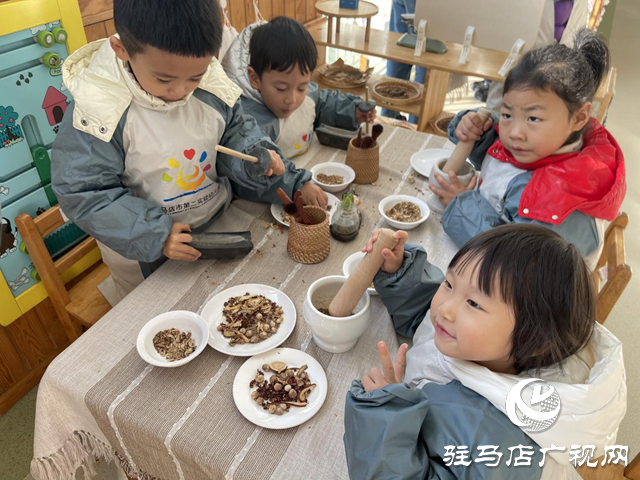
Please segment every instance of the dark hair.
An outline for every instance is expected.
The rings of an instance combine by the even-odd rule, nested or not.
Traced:
[[[116,29],[128,54],[132,57],[143,51],[147,45],[170,53],[190,57],[211,57],[217,53],[222,43],[222,25],[220,9],[216,0],[113,0],[114,20]]]
[[[473,238],[465,244],[450,262],[449,268],[459,273],[477,260],[474,273],[477,277],[478,287],[484,294],[491,296],[494,292],[513,309],[515,320],[512,342],[511,357],[518,371],[537,370],[558,363],[580,351],[590,340],[595,324],[596,298],[589,271],[578,249],[551,230],[541,226],[512,224],[494,228]]]
[[[280,16],[256,28],[251,37],[249,46],[250,58],[249,64],[256,72],[260,78],[264,72],[272,70],[282,72],[287,72],[297,66],[303,75],[314,71],[317,64],[318,54],[315,42],[305,27],[299,22],[288,17]]]
[[[599,34],[586,28],[582,28],[575,35],[573,49],[561,44],[554,44],[526,52],[518,63],[508,74],[504,84],[503,94],[513,90],[519,90],[534,89],[553,92],[565,102],[571,115],[586,102],[591,101],[602,80],[609,70],[610,54],[608,46]],[[585,130],[571,136],[571,143],[579,138]]]

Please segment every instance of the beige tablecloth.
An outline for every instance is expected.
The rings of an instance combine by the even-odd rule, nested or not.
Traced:
[[[379,362],[375,345],[381,338],[394,350],[399,345],[387,313],[378,297],[373,297],[370,326],[352,350],[342,354],[331,354],[317,348],[302,315],[302,303],[308,286],[319,277],[341,273],[344,259],[361,247],[372,230],[384,224],[378,212],[378,201],[392,193],[407,193],[424,199],[429,194],[426,179],[410,169],[410,155],[424,148],[442,148],[447,140],[388,126],[380,140],[381,168],[377,184],[355,187],[363,202],[364,225],[359,237],[349,244],[332,240],[330,257],[318,265],[295,264],[286,253],[287,234],[266,226],[272,222],[268,205],[237,200],[214,227],[218,230],[251,230],[255,249],[242,260],[183,262],[169,261],[65,351],[49,367],[39,387],[35,434],[35,455],[31,470],[36,480],[66,479],[80,466],[88,467],[92,458],[118,459],[130,477],[160,478],[164,480],[306,478],[333,480],[348,478],[342,439],[345,396],[353,378],[359,378]],[[139,329],[151,318],[163,312],[180,309],[198,311],[207,299],[227,288],[244,283],[269,284],[282,290],[294,301],[298,314],[297,327],[282,346],[304,350],[319,361],[327,373],[329,393],[320,412],[304,425],[281,431],[261,429],[243,418],[234,405],[231,386],[235,375],[246,358],[226,356],[209,348],[188,365],[174,369],[151,367],[139,357],[134,346]],[[410,241],[424,245],[433,263],[445,269],[456,248],[442,230],[439,216],[432,215],[427,222],[410,232]],[[321,162],[345,162],[346,152],[319,146],[316,141],[312,150],[295,162],[306,169]]]

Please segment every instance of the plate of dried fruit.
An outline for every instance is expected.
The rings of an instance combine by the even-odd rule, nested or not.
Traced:
[[[282,204],[271,204],[271,213],[277,222],[286,227],[290,226],[289,225],[289,220],[288,215],[284,212],[284,208]],[[329,212],[330,217],[330,221],[336,211],[340,201],[338,198],[330,193],[324,192],[327,194],[328,200],[326,208]]]
[[[327,382],[326,375],[321,365],[311,355],[298,350],[286,348],[279,348],[250,358],[240,367],[234,379],[233,390],[234,401],[241,414],[249,421],[263,428],[276,429],[283,429],[295,427],[311,419],[322,407],[327,395]]]
[[[216,295],[203,306],[201,315],[209,325],[209,345],[220,352],[235,356],[253,356],[273,349],[286,340],[293,330],[296,322],[296,312],[294,304],[288,296],[281,291],[268,285],[246,284],[232,287]]]

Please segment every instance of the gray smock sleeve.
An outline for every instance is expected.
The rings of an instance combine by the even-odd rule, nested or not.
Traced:
[[[408,337],[412,337],[425,316],[430,307],[431,301],[444,279],[444,275],[439,269],[428,262],[426,250],[416,245],[406,244],[403,264],[397,272],[390,274],[380,270],[374,279],[374,285],[391,317],[396,331],[401,335]]]
[[[342,93],[337,90],[326,89],[320,90],[316,83],[310,83],[308,94],[313,99],[316,105],[316,119],[314,123],[314,128],[318,128],[321,124],[351,130],[355,130],[360,126],[355,117],[355,111],[358,104],[363,101],[360,97],[346,93]]]
[[[152,262],[161,256],[163,246],[171,230],[172,219],[157,206],[148,200],[134,196],[129,189],[122,185],[120,178],[124,171],[124,151],[122,143],[122,128],[126,115],[121,120],[111,141],[107,143],[88,134],[75,129],[73,125],[74,102],[71,102],[65,115],[52,150],[52,188],[65,215],[87,233],[128,259],[144,262]]]
[[[284,159],[285,171],[282,175],[263,176],[255,178],[249,175],[246,170],[246,162],[218,152],[216,164],[218,175],[229,178],[234,193],[239,197],[249,200],[270,203],[282,203],[276,193],[277,189],[282,188],[291,198],[295,191],[300,189],[311,177],[311,173],[306,170],[297,168],[290,160]],[[258,145],[275,151],[282,157],[282,152],[259,128],[254,118],[243,114],[239,101],[232,109],[227,108],[226,129],[219,144],[237,151],[248,153]]]
[[[444,230],[459,247],[475,236],[494,227],[507,223],[530,224],[540,225],[555,231],[568,241],[576,246],[585,257],[599,248],[599,237],[596,220],[578,211],[571,213],[561,224],[557,225],[523,217],[518,214],[520,201],[523,192],[531,178],[533,172],[525,172],[515,177],[506,188],[501,216],[477,190],[465,192],[454,199],[446,208],[442,220]]]
[[[542,455],[537,444],[486,399],[455,380],[446,385],[428,383],[421,389],[411,388],[403,384],[391,384],[379,390],[364,392],[360,381],[355,380],[346,398],[344,446],[351,480],[369,479],[392,480],[418,479],[439,480],[501,480],[507,478],[515,480],[539,480],[543,469],[539,466]],[[497,452],[502,455],[495,466],[487,465],[494,462],[485,456],[485,461],[474,461],[482,457],[481,446],[495,446]],[[508,450],[519,445],[532,453],[530,465],[514,466],[514,460],[520,453],[520,449]],[[453,458],[451,452],[467,446],[468,457],[462,459],[466,465]],[[510,466],[506,464],[512,455]]]

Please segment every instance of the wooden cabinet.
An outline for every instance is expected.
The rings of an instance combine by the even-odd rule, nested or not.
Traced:
[[[78,0],[88,41],[89,42],[115,34],[115,26],[113,20],[113,0]],[[294,18],[302,23],[306,23],[316,18],[315,0],[257,0],[259,11],[267,21],[277,16],[284,15]],[[227,0],[227,14],[233,26],[239,31],[248,25],[256,21],[256,17],[253,0]]]

